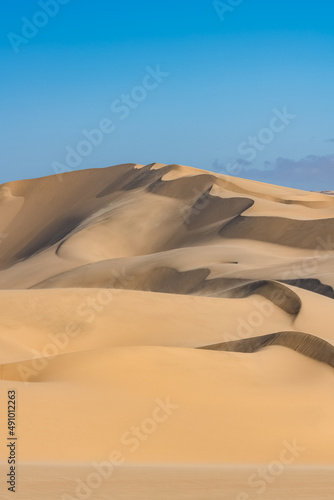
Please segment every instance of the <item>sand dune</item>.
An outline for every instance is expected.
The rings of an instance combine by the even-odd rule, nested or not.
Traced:
[[[251,467],[279,461],[286,446],[296,447],[290,467],[333,466],[334,358],[334,240],[334,198],[326,193],[312,193],[216,174],[179,165],[147,165],[127,164],[10,183],[0,186],[0,385],[2,401],[6,401],[8,390],[15,388],[18,400],[17,431],[20,460],[36,473],[37,462],[70,466],[75,470],[87,468],[94,461],[109,461],[111,452],[119,450],[125,465],[192,464]],[[1,438],[7,439],[6,411],[0,412]],[[0,463],[7,462],[7,447],[0,448]],[[93,498],[99,500],[105,497],[101,489]],[[272,499],[280,491],[274,483]],[[218,490],[224,491],[223,479]]]
[[[20,407],[19,449],[21,462],[87,462],[107,459],[112,450],[120,450],[128,463],[223,463],[227,464],[260,463],[278,459],[285,440],[291,443],[295,440],[302,449],[294,459],[294,464],[332,464],[332,450],[328,442],[332,432],[334,373],[333,368],[283,347],[274,346],[260,352],[250,354],[165,347],[128,347],[108,348],[57,355],[26,384],[18,380],[17,365],[2,365],[3,385],[17,387]],[[32,364],[21,363],[21,373]],[[137,426],[142,429],[142,438],[134,430]],[[2,417],[1,426],[6,427]]]

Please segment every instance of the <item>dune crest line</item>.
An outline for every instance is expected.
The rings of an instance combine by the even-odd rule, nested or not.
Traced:
[[[266,335],[221,343],[205,346],[198,347],[197,349],[224,351],[247,353],[254,353],[270,346],[279,346],[286,347],[317,361],[325,363],[334,368],[334,346],[326,341],[313,335],[301,332],[287,331],[283,331]]]

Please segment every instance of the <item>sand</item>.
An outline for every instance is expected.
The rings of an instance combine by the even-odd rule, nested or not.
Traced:
[[[21,472],[22,492],[19,497],[23,500],[51,500],[85,498],[104,500],[122,500],[126,499],[147,500],[186,500],[190,498],[198,500],[248,500],[261,497],[270,500],[331,500],[334,487],[334,467],[307,467],[287,466],[281,476],[273,476],[268,468],[260,465],[244,466],[208,466],[204,464],[197,466],[179,466],[148,464],[140,466],[136,465],[126,465],[114,468],[110,477],[101,482],[90,483],[97,471],[94,467],[78,467],[71,464],[65,466],[36,464],[34,466],[22,465]],[[41,481],[52,486],[45,494],[45,488],[41,488]],[[10,493],[4,493],[3,499],[8,500],[16,496]]]
[[[325,193],[311,193],[216,174],[179,165],[143,165],[129,164],[9,183],[0,186],[0,388],[1,394],[0,433],[1,498],[11,498],[5,478],[9,468],[7,444],[15,437],[8,434],[7,409],[8,391],[16,390],[15,468],[16,499],[90,498],[95,499],[225,499],[246,500],[260,496],[270,499],[328,499],[333,492],[334,404],[334,268],[334,198]],[[87,490],[76,491],[76,479],[86,480],[93,469],[95,476]]]

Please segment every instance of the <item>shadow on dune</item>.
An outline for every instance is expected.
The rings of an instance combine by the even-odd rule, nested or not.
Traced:
[[[301,220],[278,217],[260,216],[245,216],[239,215],[222,227],[219,232],[222,237],[227,238],[247,239],[288,246],[296,248],[311,249],[317,249],[322,247],[320,245],[323,240],[324,235],[329,235],[334,233],[334,218],[309,220]],[[328,250],[333,250],[329,247]]]
[[[250,338],[204,346],[197,347],[196,350],[206,350],[227,352],[250,353],[255,353],[267,347],[274,346],[279,346],[288,348],[318,362],[324,363],[334,368],[334,346],[324,340],[312,335],[300,332],[286,331]],[[0,365],[0,380],[37,383],[43,381],[43,369],[37,370],[32,363],[40,361],[47,364],[49,368],[60,358],[70,356],[74,353],[67,353],[43,358],[35,358],[13,363],[5,363]]]
[[[161,177],[147,187],[148,192],[175,199],[188,200],[193,200],[194,202],[207,191],[210,190],[215,181],[215,176],[208,174],[202,174],[165,181],[161,179],[162,175],[159,176]]]
[[[328,285],[323,284],[320,280],[316,279],[309,278],[305,279],[298,279],[282,280],[282,283],[286,283],[286,284],[298,287],[302,289],[308,290],[313,292],[330,298],[334,298],[334,291],[332,287]]]
[[[153,182],[159,181],[162,176],[168,173],[172,170],[172,166],[167,165],[157,170],[151,170],[151,168],[154,164],[147,165],[141,168],[135,168],[135,164],[134,164],[126,169],[120,167],[117,178],[114,178],[111,183],[96,195],[97,198],[103,198],[118,191],[128,191],[150,186]]]
[[[245,298],[255,295],[260,295],[287,313],[294,316],[298,315],[302,307],[302,302],[299,296],[292,290],[283,284],[276,281],[264,280],[259,281],[237,280],[221,278],[207,279],[210,273],[210,269],[202,268],[181,272],[173,268],[161,266],[153,268],[144,267],[127,273],[120,272],[107,261],[90,264],[63,273],[30,287],[32,289],[63,288],[103,288],[146,291],[162,293],[203,296],[221,298]]]
[[[279,346],[286,347],[317,361],[328,364],[329,366],[334,367],[334,346],[324,340],[312,335],[300,332],[286,331],[256,337],[232,341],[206,346],[199,347],[196,349],[246,353],[254,353],[269,346]]]
[[[215,279],[203,281],[198,287],[192,290],[192,293],[199,295],[205,295],[223,298],[245,298],[254,295],[261,295],[286,312],[293,315],[298,315],[302,307],[302,302],[298,295],[292,290],[286,286],[275,281],[264,280],[247,282],[243,284],[235,284],[241,281],[236,279],[234,286],[230,282],[233,280],[227,280],[223,278],[217,278]]]
[[[236,217],[247,210],[254,205],[254,200],[247,198],[223,198],[210,195],[210,189],[199,197],[193,205],[185,222],[188,230],[195,230]]]
[[[81,224],[83,217],[79,215],[79,216],[66,217],[59,220],[53,221],[42,230],[16,253],[11,257],[15,261],[25,260],[39,253],[57,243],[65,238]]]

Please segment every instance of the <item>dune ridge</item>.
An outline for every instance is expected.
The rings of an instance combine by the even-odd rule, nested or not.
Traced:
[[[253,353],[270,346],[279,346],[286,347],[317,361],[325,363],[334,368],[334,346],[328,342],[316,336],[300,332],[290,331],[285,331],[247,339],[243,339],[235,341],[226,342],[208,346],[199,347],[199,349],[249,353]]]
[[[0,257],[0,285],[3,289],[20,287],[30,288],[69,271],[91,264],[117,259],[117,266],[128,269],[130,262],[121,259],[133,259],[134,266],[140,256],[147,256],[153,266],[152,273],[156,272],[152,256],[159,260],[160,268],[172,268],[177,272],[194,271],[208,268],[216,274],[221,273],[226,279],[232,274],[249,281],[253,268],[258,274],[257,278],[278,281],[293,281],[297,285],[300,278],[319,280],[323,286],[334,287],[334,273],[322,270],[330,267],[325,260],[333,260],[333,246],[327,235],[333,234],[333,217],[334,200],[325,194],[310,193],[274,186],[267,190],[264,184],[238,179],[230,180],[225,176],[174,165],[146,165],[127,164],[108,168],[63,174],[60,183],[58,176],[8,183],[0,187],[15,200],[24,200],[24,204],[14,218],[10,219],[10,211],[3,206],[2,215],[6,238],[2,241]],[[277,256],[275,270],[263,265],[261,276],[256,261],[244,263],[245,241],[264,250],[264,260],[273,260]],[[315,256],[324,254],[324,259],[316,258],[316,268],[311,274],[298,269],[299,263],[292,251],[297,247],[312,264]],[[181,253],[194,251],[197,246],[197,255],[192,269],[184,269],[186,261]],[[206,255],[210,247],[216,247],[216,254],[208,267]],[[224,265],[219,257],[221,251],[232,256]],[[49,273],[44,263],[37,264],[45,258],[53,264]],[[26,267],[37,270],[34,277],[25,272]],[[176,266],[175,251],[180,254],[181,266]],[[312,283],[304,281],[303,286],[314,288]],[[17,278],[17,273],[26,276],[26,280]],[[117,234],[117,242],[107,234]],[[274,206],[276,217],[271,216]],[[137,223],[143,228],[138,232]]]

